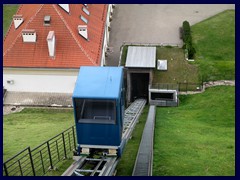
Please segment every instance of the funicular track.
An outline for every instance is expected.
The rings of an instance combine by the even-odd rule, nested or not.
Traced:
[[[152,172],[153,152],[153,147],[155,122],[156,108],[153,104],[149,108],[148,116],[147,119],[142,135],[142,137],[138,152],[136,159],[135,164],[133,171],[132,176],[152,176]]]
[[[119,159],[119,158],[114,156],[98,155],[94,154],[96,155],[86,156],[78,156],[76,161],[61,175],[64,176],[110,176],[114,175],[115,169],[118,163]],[[133,130],[137,122],[146,103],[146,99],[136,99],[125,111],[124,122],[122,138],[122,139],[126,139],[126,143],[130,137]]]

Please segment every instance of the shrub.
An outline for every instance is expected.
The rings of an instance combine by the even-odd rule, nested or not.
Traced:
[[[183,32],[183,41],[184,43],[183,48],[186,49],[187,49],[188,54],[188,58],[191,59],[195,58],[194,57],[194,55],[196,52],[195,48],[192,45],[192,39],[190,25],[188,21],[184,21],[182,26]]]
[[[188,49],[188,57],[189,59],[193,59],[194,57],[194,55],[196,52],[195,48],[191,45],[193,44],[189,44]]]
[[[189,41],[189,36],[191,36],[190,27],[189,22],[188,21],[184,21],[183,24],[183,28],[182,26],[183,30],[183,40],[186,44],[187,41]]]

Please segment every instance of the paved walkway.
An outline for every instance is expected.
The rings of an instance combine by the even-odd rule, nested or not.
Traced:
[[[7,93],[4,99],[3,105],[3,115],[5,115],[22,111],[24,108],[24,106],[39,107],[59,107],[63,108],[68,107],[72,107],[72,94],[62,93],[43,93],[23,92],[7,92]]]
[[[235,5],[231,4],[165,4],[118,4],[115,8],[113,14],[113,19],[111,23],[110,41],[109,45],[113,51],[113,52],[109,54],[106,60],[107,65],[112,66],[117,66],[119,61],[120,48],[124,41],[126,42],[151,43],[162,43],[179,44],[183,44],[179,36],[179,27],[181,27],[184,20],[189,21],[190,25],[192,25],[227,9],[235,9]]]
[[[26,106],[39,106],[58,107],[72,107],[72,94],[62,93],[43,93],[25,92],[7,92],[7,93],[4,100],[4,105]]]

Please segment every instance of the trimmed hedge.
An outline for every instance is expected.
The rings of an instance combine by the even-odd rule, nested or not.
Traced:
[[[184,21],[182,27],[182,33],[183,33],[182,35],[184,44],[183,47],[185,49],[187,49],[188,53],[188,57],[189,59],[193,59],[194,58],[194,54],[196,53],[195,49],[192,45],[192,41],[191,30],[190,25],[188,21]]]
[[[182,26],[183,30],[183,40],[185,43],[189,41],[189,37],[190,39],[191,37],[190,25],[188,21],[184,21]]]

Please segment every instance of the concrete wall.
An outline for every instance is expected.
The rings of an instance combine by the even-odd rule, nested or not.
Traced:
[[[8,91],[31,92],[46,92],[67,93],[72,93],[74,88],[79,69],[43,69],[21,68],[4,68],[3,71],[3,85]]]
[[[156,89],[149,89],[149,103],[150,105],[163,106],[178,106],[178,94],[177,90],[172,90]],[[157,99],[159,100],[153,100],[151,97],[152,93],[172,93],[173,95],[173,100],[163,100]]]

